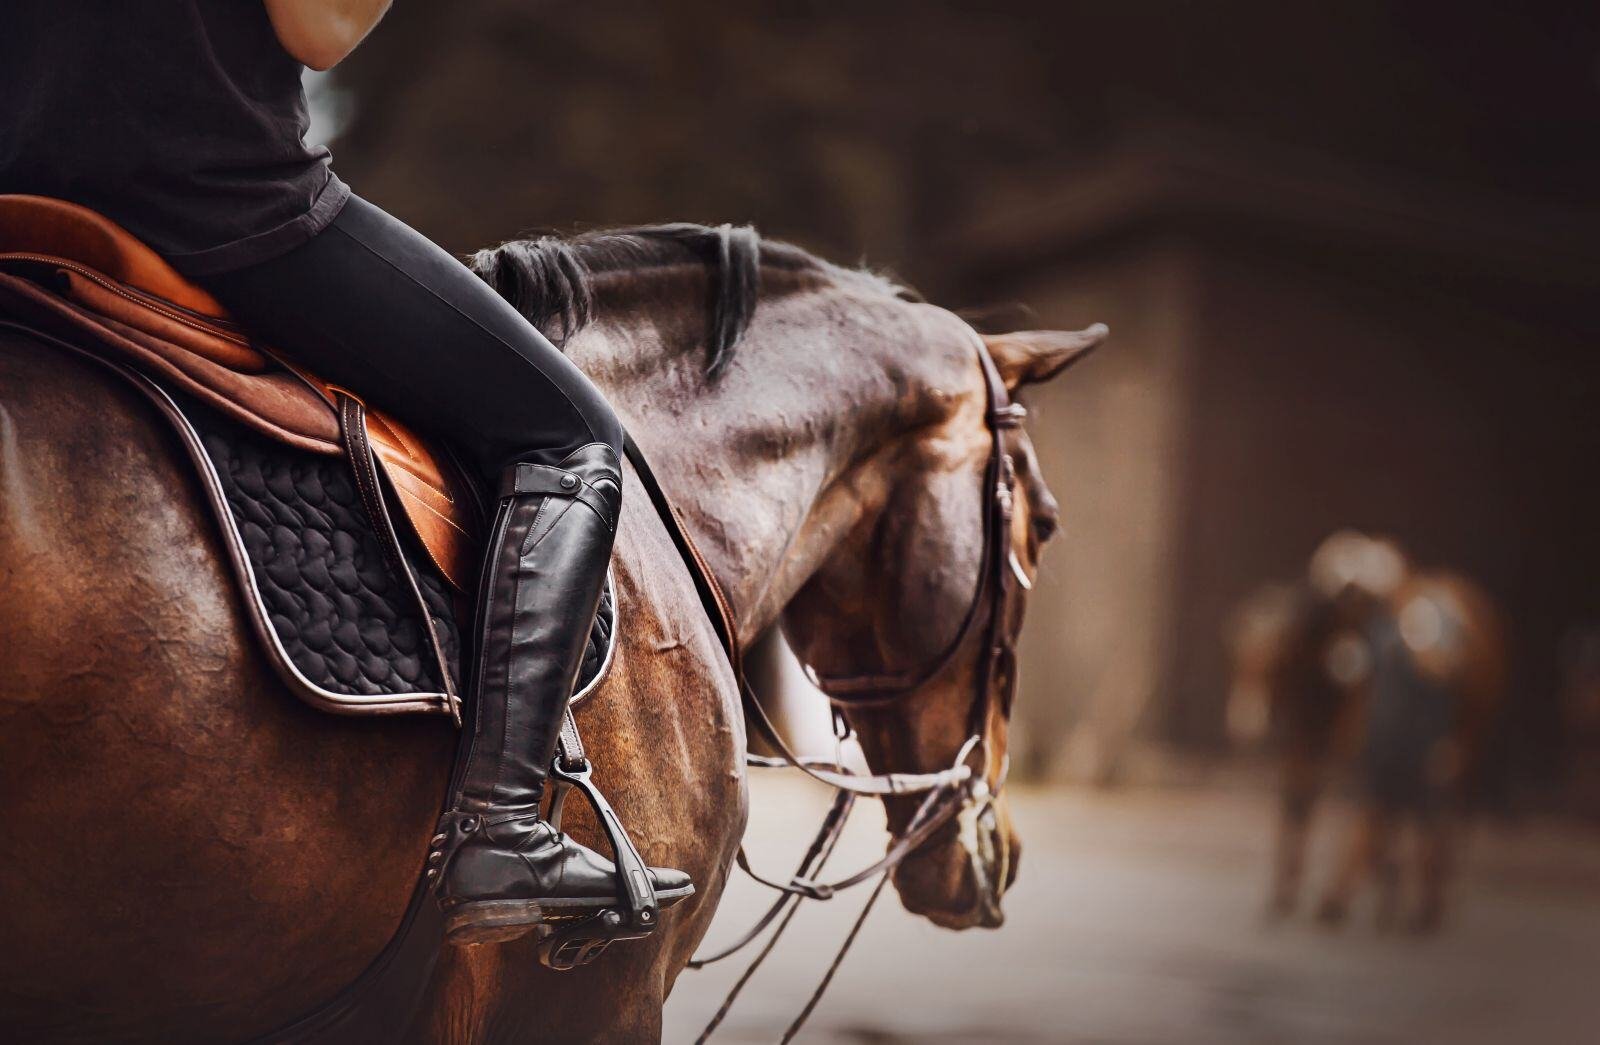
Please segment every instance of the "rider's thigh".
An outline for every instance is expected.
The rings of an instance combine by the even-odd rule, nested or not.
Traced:
[[[606,400],[590,381],[544,336],[459,261],[408,226],[354,196],[334,222],[305,245],[257,266],[206,278],[206,285],[240,320],[279,349],[325,379],[341,385],[417,427],[450,437],[490,475],[512,460],[558,460],[585,443],[603,441],[621,450],[621,426]]]

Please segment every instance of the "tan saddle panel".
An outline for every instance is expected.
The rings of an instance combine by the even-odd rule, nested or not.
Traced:
[[[45,271],[57,296],[49,295],[27,281],[0,273],[0,294],[29,315],[39,315],[58,326],[94,328],[97,342],[176,382],[179,386],[275,439],[315,453],[342,453],[333,387],[247,336],[212,296],[183,277],[147,246],[99,213],[66,201],[37,196],[0,194],[0,265]],[[470,497],[429,444],[388,414],[370,408],[367,413],[371,449],[394,487],[405,518],[443,576],[460,591],[471,589],[475,515]]]

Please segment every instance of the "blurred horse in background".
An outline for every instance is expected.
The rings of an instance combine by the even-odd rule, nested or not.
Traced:
[[[1230,733],[1241,742],[1274,733],[1282,751],[1281,808],[1269,908],[1274,917],[1292,914],[1300,896],[1311,816],[1326,780],[1337,767],[1354,768],[1360,807],[1357,823],[1317,909],[1321,921],[1338,924],[1369,875],[1379,883],[1377,922],[1385,930],[1399,924],[1408,875],[1397,851],[1406,827],[1417,831],[1414,867],[1417,902],[1406,923],[1415,931],[1432,931],[1442,923],[1459,819],[1505,687],[1505,650],[1498,613],[1485,592],[1456,572],[1417,569],[1393,540],[1344,531],[1327,538],[1313,556],[1306,578],[1296,584],[1268,586],[1248,600],[1229,631],[1234,670],[1227,715]]]

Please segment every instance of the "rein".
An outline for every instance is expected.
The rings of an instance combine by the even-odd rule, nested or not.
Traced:
[[[821,982],[782,1040],[789,1041],[813,1011],[893,871],[963,810],[992,804],[1004,784],[1006,766],[1003,761],[991,786],[988,734],[997,689],[1002,690],[1000,709],[1009,712],[1016,685],[1014,637],[1007,628],[1017,587],[1028,587],[1010,546],[1015,480],[1013,444],[1027,411],[1012,401],[986,346],[975,334],[973,340],[989,398],[985,416],[991,443],[983,480],[985,497],[979,580],[957,633],[937,658],[922,670],[837,676],[825,675],[804,664],[805,674],[836,708],[889,705],[905,698],[946,673],[980,630],[984,647],[975,677],[969,736],[948,769],[932,773],[857,774],[827,760],[797,756],[774,725],[747,682],[731,604],[635,440],[625,434],[624,450],[687,568],[735,676],[746,718],[781,757],[746,756],[749,767],[794,768],[836,790],[835,800],[797,869],[786,884],[762,876],[752,868],[742,844],[735,860],[753,880],[778,892],[778,898],[747,932],[718,952],[692,959],[687,966],[698,969],[733,955],[755,941],[782,914],[779,926],[739,979],[698,1041],[707,1040],[790,922],[802,899],[824,900],[875,877],[880,880]],[[905,796],[924,794],[919,807],[879,861],[829,884],[816,879],[838,841],[858,795]],[[980,756],[980,772],[969,763],[975,752]]]

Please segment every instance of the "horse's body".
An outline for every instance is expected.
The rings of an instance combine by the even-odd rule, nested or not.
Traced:
[[[0,897],[0,1011],[14,1040],[239,1041],[283,1025],[352,982],[388,939],[407,905],[446,786],[455,737],[444,719],[343,719],[308,709],[279,683],[253,642],[215,533],[176,441],[145,402],[107,372],[12,329],[0,329]],[[895,298],[879,280],[816,263],[764,269],[762,300],[733,363],[715,383],[703,377],[708,268],[678,253],[647,272],[595,274],[596,321],[570,340],[569,351],[609,394],[673,493],[730,600],[743,640],[765,631],[924,461],[909,451],[933,439],[959,516],[984,439],[971,331],[948,313]],[[642,1040],[658,1035],[662,1002],[710,922],[744,824],[743,730],[736,684],[684,564],[636,483],[624,509],[616,557],[621,643],[611,675],[578,712],[602,784],[648,862],[686,869],[699,887],[648,942],[614,946],[592,967],[560,976],[539,966],[532,942],[445,950],[412,1033],[423,1041]],[[952,842],[929,847],[905,899],[949,924],[972,924],[960,849]],[[887,754],[862,738],[879,767],[914,770],[945,765],[960,740],[923,725]],[[922,583],[928,596],[972,591],[972,563],[949,553]],[[1009,375],[1022,382],[1048,376],[1034,344],[1014,352]],[[586,810],[572,810],[570,827],[588,842],[598,841]],[[939,617],[924,642],[935,645],[954,624]],[[1049,500],[1036,478],[1029,478],[1029,504]]]
[[[0,769],[0,896],[0,984],[10,1035],[87,1040],[241,1040],[288,1022],[355,978],[389,938],[404,910],[446,786],[455,739],[443,719],[341,719],[309,709],[285,689],[256,647],[214,529],[178,445],[146,403],[96,368],[8,333],[0,336],[1,562],[0,634],[5,636]],[[446,952],[436,990],[435,1040],[519,1039],[534,1026],[559,1026],[570,1041],[603,1032],[648,1038],[666,989],[709,919],[744,818],[738,763],[743,740],[731,678],[684,569],[642,498],[626,507],[615,568],[626,621],[611,681],[578,714],[602,754],[597,773],[647,858],[688,868],[701,888],[695,903],[670,913],[657,945],[615,949],[597,971],[555,980],[524,946]],[[681,608],[658,617],[645,607]]]

